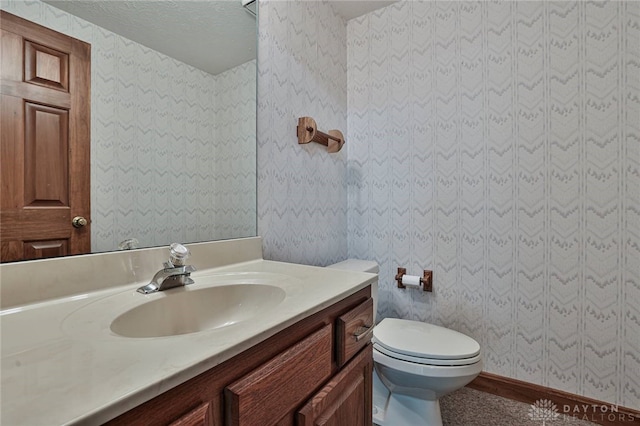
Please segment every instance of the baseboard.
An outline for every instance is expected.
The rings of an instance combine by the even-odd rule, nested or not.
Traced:
[[[619,406],[559,390],[489,373],[482,372],[478,377],[467,386],[473,389],[493,394],[510,399],[534,405],[539,401],[547,400],[556,405],[551,413],[556,412],[561,416],[568,416],[590,421],[601,425],[612,426],[635,426],[640,425],[640,411],[631,408]],[[549,421],[547,425],[552,426],[554,421]]]

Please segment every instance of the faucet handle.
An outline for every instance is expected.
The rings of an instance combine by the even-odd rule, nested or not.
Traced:
[[[184,245],[177,243],[172,243],[170,246],[170,257],[169,262],[174,266],[184,266],[186,259],[190,256],[190,252]]]

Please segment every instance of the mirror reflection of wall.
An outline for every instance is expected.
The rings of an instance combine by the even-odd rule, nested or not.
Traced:
[[[8,12],[90,43],[92,47],[91,96],[91,200],[92,252],[114,251],[122,241],[133,238],[139,241],[139,247],[165,245],[172,241],[193,242],[252,236],[256,235],[256,183],[255,160],[256,68],[255,59],[216,75],[212,75],[41,2],[3,1],[2,8]]]

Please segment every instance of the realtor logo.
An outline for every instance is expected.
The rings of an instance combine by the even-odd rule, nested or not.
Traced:
[[[546,425],[546,422],[550,422],[556,420],[560,415],[556,406],[552,401],[545,399],[541,399],[532,404],[530,408],[528,413],[528,417],[532,420],[537,421],[542,421],[542,426]]]

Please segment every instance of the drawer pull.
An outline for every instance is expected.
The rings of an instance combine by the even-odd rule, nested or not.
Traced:
[[[356,341],[359,341],[365,338],[370,334],[373,332],[373,326],[362,326],[355,330],[354,336]]]

